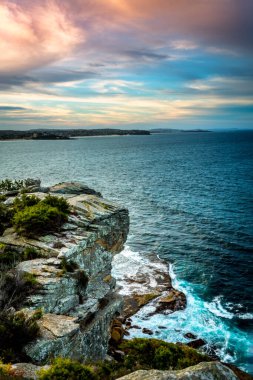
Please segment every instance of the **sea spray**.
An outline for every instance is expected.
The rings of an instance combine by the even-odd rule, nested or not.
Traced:
[[[187,298],[187,309],[174,312],[168,315],[159,314],[151,315],[155,309],[152,301],[132,317],[132,325],[140,327],[130,329],[130,334],[129,338],[138,337],[148,337],[142,331],[143,327],[152,330],[154,337],[170,342],[179,342],[186,343],[190,341],[184,335],[190,332],[208,343],[202,348],[204,352],[217,355],[223,362],[234,363],[244,369],[248,369],[244,364],[248,353],[250,353],[250,343],[247,334],[229,323],[233,318],[240,316],[243,319],[247,317],[252,318],[251,314],[247,315],[235,315],[224,306],[222,296],[215,297],[211,302],[204,301],[197,293],[194,284],[178,279],[174,265],[170,264],[166,269],[169,273],[173,287],[185,293]],[[132,292],[125,281],[126,276],[133,278],[141,267],[147,274],[152,266],[157,266],[165,270],[164,263],[157,261],[157,263],[150,262],[148,256],[142,253],[132,251],[128,245],[124,251],[115,257],[113,264],[113,274],[116,278],[119,285],[121,285],[120,294],[126,294]]]

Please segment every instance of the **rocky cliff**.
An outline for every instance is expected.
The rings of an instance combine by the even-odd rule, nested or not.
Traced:
[[[103,359],[107,352],[111,324],[114,317],[120,313],[122,305],[121,299],[115,292],[115,281],[111,274],[111,266],[113,255],[121,251],[128,234],[129,218],[127,210],[104,199],[98,193],[79,184],[67,184],[56,185],[48,189],[35,188],[33,193],[42,200],[49,193],[65,197],[71,206],[71,212],[66,223],[62,226],[60,231],[34,239],[21,237],[16,234],[12,228],[6,230],[0,238],[0,246],[21,251],[26,247],[33,247],[44,257],[20,262],[14,269],[17,275],[27,274],[35,277],[37,290],[23,299],[22,307],[28,317],[36,310],[41,309],[43,313],[38,322],[40,331],[38,339],[27,345],[23,350],[33,363],[42,364],[56,356],[66,357],[83,360],[87,359],[92,360]],[[4,203],[11,204],[15,198],[11,194]]]

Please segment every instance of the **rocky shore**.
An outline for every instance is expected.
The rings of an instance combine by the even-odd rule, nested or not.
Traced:
[[[43,258],[20,262],[14,269],[16,274],[26,274],[34,276],[38,285],[38,291],[23,300],[22,310],[29,316],[37,309],[43,309],[43,314],[38,323],[40,330],[39,338],[24,348],[25,353],[32,362],[38,364],[45,364],[50,358],[58,356],[84,360],[95,360],[102,359],[106,356],[110,334],[110,326],[115,316],[120,314],[122,306],[122,299],[115,291],[116,281],[111,275],[111,266],[113,255],[121,251],[126,240],[129,226],[129,218],[127,210],[100,197],[100,194],[79,184],[71,184],[67,183],[44,189],[35,187],[31,194],[43,199],[48,193],[61,195],[67,199],[72,208],[68,221],[62,226],[61,231],[33,239],[21,237],[11,228],[7,229],[0,238],[0,242],[2,250],[14,249],[20,252],[27,247],[31,247],[39,251]],[[5,203],[11,204],[16,194],[8,194]],[[62,266],[63,260],[67,269]]]
[[[103,198],[100,193],[80,183],[63,183],[47,188],[41,186],[40,181],[28,180],[24,199],[22,196],[23,190],[13,189],[2,192],[2,211],[15,205],[21,207],[20,202],[39,202],[45,206],[45,202],[57,202],[49,196],[60,196],[66,200],[69,210],[65,221],[60,227],[49,233],[35,236],[22,236],[14,226],[5,229],[0,237],[0,254],[3,262],[8,262],[9,255],[14,258],[12,267],[7,269],[0,280],[1,291],[0,300],[2,311],[14,315],[14,319],[23,316],[28,321],[36,321],[37,336],[22,347],[22,356],[26,362],[16,362],[7,368],[12,377],[6,377],[0,364],[0,379],[14,378],[37,379],[37,370],[48,367],[54,357],[68,358],[82,363],[108,359],[108,363],[116,361],[112,366],[119,368],[118,373],[122,373],[122,366],[124,361],[124,374],[132,370],[128,363],[133,352],[139,355],[139,363],[133,362],[133,370],[141,368],[142,356],[139,350],[143,343],[124,343],[124,337],[131,335],[131,329],[140,327],[132,325],[131,317],[145,305],[149,305],[151,315],[158,313],[168,315],[186,307],[186,296],[180,291],[173,288],[167,265],[154,255],[147,257],[140,257],[123,250],[129,230],[129,217],[128,210]],[[202,359],[208,362],[182,371],[138,371],[121,379],[133,379],[249,379],[238,375],[220,363],[208,363],[209,358],[202,356],[187,346],[173,345],[154,339],[146,342],[157,356],[166,353],[170,359],[173,352],[180,368],[199,363]],[[22,293],[14,308],[12,302],[18,287],[24,285],[24,279],[28,279],[31,288]],[[145,368],[168,368],[168,363],[163,367],[163,356],[153,360],[158,360],[158,367],[152,367],[147,357]],[[7,300],[5,292],[9,289],[13,289],[13,283],[17,287]],[[114,374],[112,378],[101,375],[99,379],[120,378]],[[151,330],[143,329],[143,334],[153,335]],[[196,341],[195,337],[189,332],[188,339]],[[187,365],[182,361],[191,359]],[[36,252],[36,257],[31,257],[31,253]],[[15,257],[23,257],[22,261]]]

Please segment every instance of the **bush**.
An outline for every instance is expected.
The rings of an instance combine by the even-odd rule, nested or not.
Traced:
[[[37,323],[37,319],[39,318],[40,314],[36,314],[29,318],[25,317],[24,313],[20,312],[15,313],[8,311],[2,311],[0,314],[0,357],[5,363],[14,362],[25,359],[22,349],[25,345],[36,338],[38,334],[39,328]]]
[[[23,236],[28,237],[32,237],[52,232],[58,230],[63,223],[67,221],[67,215],[60,211],[55,207],[54,207],[41,202],[30,207],[27,207],[23,210],[18,212],[14,215],[13,222],[16,232]]]
[[[169,343],[155,339],[136,339],[125,341],[117,348],[125,353],[121,361],[106,361],[93,363],[88,367],[69,359],[56,359],[51,367],[47,370],[41,370],[39,380],[63,380],[68,379],[73,380],[84,379],[114,380],[140,369],[158,369],[162,370],[171,369],[182,369],[197,364],[202,361],[210,361],[209,358],[186,346]]]
[[[27,247],[22,251],[16,250],[18,249],[11,248],[7,245],[1,244],[0,242],[0,269],[1,271],[5,271],[9,269],[14,267],[18,263],[22,261],[30,260],[38,258],[43,257],[43,256],[39,251],[32,247]]]
[[[53,207],[56,207],[57,209],[65,214],[69,214],[70,210],[70,207],[68,203],[65,198],[55,196],[47,195],[42,202],[44,204],[46,204]]]
[[[23,210],[27,207],[30,207],[35,205],[39,203],[40,201],[40,200],[37,196],[33,195],[27,195],[23,194],[20,198],[18,197],[16,197],[13,203],[13,208],[15,213],[16,212]]]
[[[37,281],[36,277],[32,274],[28,273],[21,273],[9,271],[5,274],[1,280],[2,284],[0,289],[1,293],[0,303],[0,307],[6,310],[9,308],[13,308],[17,309],[25,305],[26,299],[33,294],[39,289],[40,285]]]
[[[148,369],[152,368],[161,370],[172,369],[181,369],[197,364],[202,361],[209,361],[210,359],[206,356],[199,353],[195,350],[184,345],[180,345],[169,343],[156,339],[146,339],[136,338],[131,340],[125,341],[119,346],[119,349],[125,352],[125,364],[127,368],[131,368],[133,366],[141,367],[143,369]]]
[[[41,370],[39,373],[39,380],[96,380],[97,378],[92,370],[88,366],[83,365],[78,362],[67,359],[58,358],[54,360],[54,362],[51,367],[47,370]]]
[[[12,212],[5,204],[0,201],[0,235],[2,235],[5,229],[9,227],[10,227],[11,223],[12,216]]]
[[[40,186],[40,180],[38,180],[27,178],[28,179],[18,180],[13,180],[7,179],[0,181],[0,191],[6,192],[9,191],[15,191],[24,190],[27,188],[36,186]]]

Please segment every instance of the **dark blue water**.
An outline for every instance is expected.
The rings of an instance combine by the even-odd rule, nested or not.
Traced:
[[[165,339],[180,340],[179,329],[195,332],[217,347],[224,360],[232,361],[253,373],[253,288],[252,284],[253,260],[253,132],[233,132],[229,133],[190,133],[144,136],[109,137],[86,138],[67,141],[18,141],[0,142],[0,177],[6,178],[40,177],[45,185],[71,180],[80,180],[102,192],[104,196],[124,204],[130,209],[131,227],[128,244],[131,250],[146,254],[154,252],[173,264],[177,285],[187,293],[188,307],[186,311],[176,313],[170,320],[164,321],[171,329],[170,335],[161,336]],[[160,322],[156,318],[150,319],[149,324]]]

